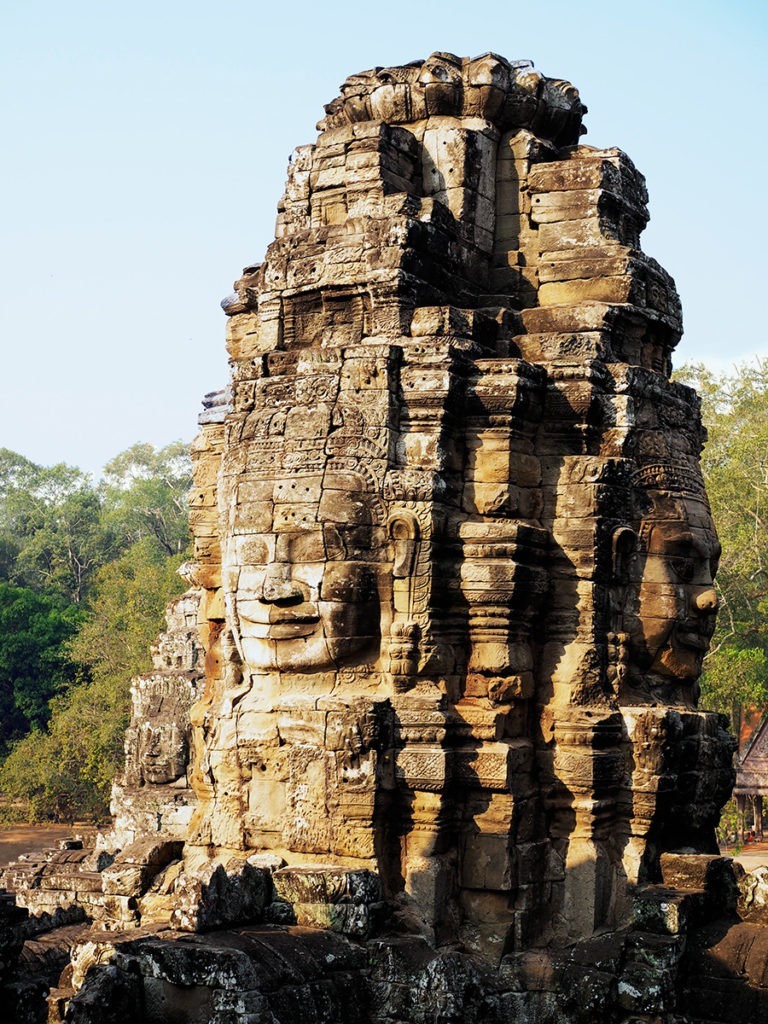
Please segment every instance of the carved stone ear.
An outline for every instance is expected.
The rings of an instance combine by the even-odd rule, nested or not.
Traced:
[[[630,576],[629,572],[631,560],[637,549],[637,534],[631,529],[627,527],[621,527],[614,531],[612,539],[612,569],[613,581],[623,585],[628,583]]]
[[[393,569],[393,575],[395,579],[409,578],[414,570],[420,531],[417,521],[409,515],[397,514],[390,519],[388,526],[388,532],[394,548]]]

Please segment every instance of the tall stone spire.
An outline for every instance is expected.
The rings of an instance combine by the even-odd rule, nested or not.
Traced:
[[[718,809],[728,793],[730,745],[717,718],[696,711],[696,681],[714,624],[717,545],[698,466],[703,435],[695,393],[670,381],[671,353],[681,334],[680,306],[671,277],[638,247],[647,214],[645,181],[624,153],[578,145],[584,107],[574,86],[490,53],[471,60],[440,52],[404,67],[374,69],[348,78],[320,121],[318,142],[296,150],[265,261],[247,267],[224,303],[232,379],[230,404],[210,404],[197,443],[193,521],[208,670],[205,698],[193,709],[196,807],[187,859],[271,852],[292,868],[310,864],[375,872],[394,920],[439,944],[455,943],[491,959],[510,949],[563,944],[624,923],[632,885],[658,876],[660,853],[681,847],[712,852]],[[658,737],[686,736],[674,753]]]

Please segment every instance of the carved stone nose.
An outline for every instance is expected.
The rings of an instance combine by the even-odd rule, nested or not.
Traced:
[[[693,598],[693,603],[695,610],[701,613],[711,613],[716,611],[718,607],[718,601],[716,593],[713,588],[707,588],[696,593]]]
[[[302,593],[297,583],[291,579],[290,565],[283,563],[275,563],[270,565],[265,576],[263,586],[263,600],[270,603],[289,602],[294,602],[302,600]]]

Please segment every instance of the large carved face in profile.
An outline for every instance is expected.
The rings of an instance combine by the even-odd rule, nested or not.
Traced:
[[[714,629],[718,603],[713,581],[720,554],[720,547],[705,499],[695,494],[675,495],[650,489],[646,494],[646,511],[639,528],[638,550],[631,563],[630,595],[624,619],[632,663],[646,673],[684,683],[693,683],[698,678]]]
[[[333,486],[322,487],[317,503],[280,509],[276,505],[269,530],[237,538],[237,586],[229,596],[243,661],[252,672],[279,671],[310,672],[376,660],[380,637],[380,611],[376,559],[378,536],[371,515],[372,497],[355,473],[334,474]],[[301,490],[301,477],[296,477],[288,484]],[[278,479],[274,484],[278,490],[290,482]]]

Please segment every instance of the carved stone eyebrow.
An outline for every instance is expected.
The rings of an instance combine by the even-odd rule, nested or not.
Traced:
[[[696,549],[696,543],[693,532],[684,524],[675,522],[670,526],[665,522],[660,524],[653,524],[646,534],[646,545],[648,554],[657,555],[664,555],[678,549],[683,553],[686,549],[692,552]]]

